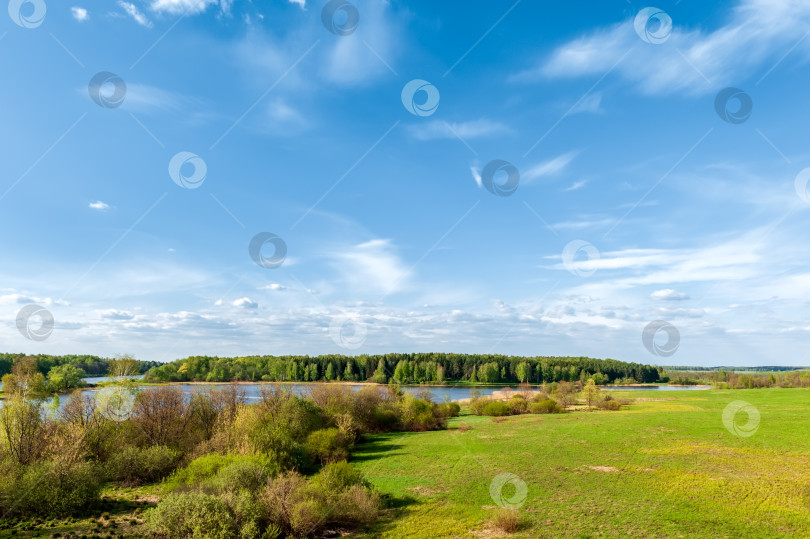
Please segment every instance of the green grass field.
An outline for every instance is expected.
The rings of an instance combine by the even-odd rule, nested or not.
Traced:
[[[728,391],[694,391],[650,393],[626,392],[615,395],[636,400],[618,412],[578,412],[561,415],[517,415],[498,423],[489,418],[465,416],[452,420],[449,431],[379,435],[357,449],[353,460],[380,491],[391,497],[392,507],[378,524],[360,535],[367,537],[489,537],[503,535],[487,523],[498,507],[490,496],[490,483],[499,473],[513,473],[527,485],[525,502],[519,510],[525,522],[515,537],[809,537],[810,529],[810,389],[767,389]],[[736,399],[755,405],[761,416],[758,430],[750,437],[738,437],[723,425],[723,408]],[[501,494],[510,500],[516,494],[514,485],[506,485]],[[737,414],[739,424],[747,423],[747,414]],[[465,423],[471,430],[457,429]]]

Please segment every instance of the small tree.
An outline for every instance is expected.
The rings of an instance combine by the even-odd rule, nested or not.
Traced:
[[[84,371],[71,364],[65,364],[51,368],[48,374],[48,381],[47,386],[50,391],[58,392],[73,388],[79,387],[83,384],[82,379],[85,375]]]
[[[560,381],[557,386],[554,396],[557,401],[563,409],[568,407],[573,404],[574,400],[573,393],[573,388],[571,384],[564,381]]]
[[[531,369],[527,361],[523,361],[517,365],[516,370],[516,374],[518,378],[519,382],[523,383],[524,382],[528,382],[530,375]]]
[[[587,382],[583,389],[583,393],[586,401],[589,408],[591,408],[598,399],[600,389],[595,383],[591,377]]]

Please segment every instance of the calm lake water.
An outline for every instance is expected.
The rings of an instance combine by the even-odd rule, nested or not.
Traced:
[[[476,388],[481,396],[491,395],[495,391],[503,389],[519,389],[515,386],[481,387],[475,388],[463,387],[400,386],[404,392],[414,394],[426,391],[431,393],[435,402],[441,402],[445,400],[453,401],[470,398],[472,393]],[[248,402],[260,400],[262,387],[275,386],[291,391],[297,395],[305,395],[309,393],[313,384],[238,384],[244,390]],[[602,390],[613,391],[662,391],[703,390],[710,389],[710,386],[662,386],[603,386]],[[179,387],[185,393],[190,394],[196,392],[213,390],[224,387],[224,384],[165,384],[175,387]],[[107,381],[107,377],[88,377],[83,380],[91,384]],[[362,384],[348,384],[346,385],[356,391],[366,386]],[[60,399],[62,407],[67,403],[70,397],[63,395]],[[144,386],[142,390],[149,390],[158,386]],[[142,379],[143,375],[132,378]]]

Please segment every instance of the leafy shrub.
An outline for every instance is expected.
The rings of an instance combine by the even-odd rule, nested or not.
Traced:
[[[280,391],[263,390],[261,402],[256,405],[256,420],[249,432],[248,437],[255,451],[274,455],[282,469],[306,469],[309,465],[308,454],[303,445],[310,433],[323,427],[323,420],[319,408],[311,401]]]
[[[601,409],[606,410],[615,411],[620,409],[622,405],[619,401],[614,400],[610,399],[603,399],[597,403],[597,407]]]
[[[409,394],[404,396],[400,403],[400,411],[403,428],[408,431],[421,431],[434,430],[445,427],[445,419],[438,414],[434,404],[426,400],[417,398]]]
[[[107,464],[107,472],[110,480],[124,482],[131,485],[137,485],[156,482],[171,474],[177,466],[181,457],[180,452],[164,446],[154,446],[145,448],[129,447],[120,452],[113,454]]]
[[[315,500],[307,499],[299,502],[292,507],[290,515],[289,527],[296,536],[308,536],[318,529],[324,522],[325,518],[329,513],[329,508]]]
[[[460,413],[460,405],[455,402],[446,402],[438,405],[437,410],[440,415],[444,417],[458,417]]]
[[[150,534],[161,537],[176,538],[204,538],[229,539],[238,537],[236,523],[224,501],[212,495],[193,492],[168,495],[163,498],[154,509],[149,510],[146,514],[146,529]]]
[[[509,406],[505,402],[499,401],[490,401],[483,405],[482,414],[488,416],[504,416],[509,414],[510,410]]]
[[[337,462],[328,464],[308,482],[304,477],[295,472],[289,472],[270,481],[262,494],[262,500],[271,522],[285,532],[294,536],[306,536],[316,532],[325,525],[332,524],[350,525],[368,523],[376,519],[380,506],[380,497],[367,486],[360,472],[347,462]]]
[[[530,407],[531,413],[536,414],[563,413],[563,410],[555,400],[548,398],[534,403]]]
[[[475,415],[483,415],[483,408],[485,404],[490,401],[484,399],[478,398],[472,398],[469,403],[470,411]]]
[[[216,476],[211,482],[216,489],[222,492],[229,491],[238,492],[243,490],[252,493],[258,492],[266,485],[267,481],[271,476],[268,466],[261,463],[256,459],[249,457],[242,457],[235,460],[231,463],[224,466],[219,470]]]
[[[529,409],[529,405],[525,398],[521,395],[514,395],[507,403],[511,414],[516,415],[528,413]]]
[[[11,515],[40,516],[61,516],[75,514],[93,508],[100,500],[101,484],[98,471],[94,465],[87,463],[78,463],[62,470],[47,462],[41,462],[28,466],[10,477],[6,476],[0,486],[0,508],[4,514]]]
[[[193,460],[187,467],[178,470],[166,480],[166,489],[171,490],[177,490],[205,483],[215,488],[217,484],[214,479],[239,481],[240,486],[246,487],[258,480],[256,476],[264,476],[256,467],[258,466],[264,469],[267,475],[264,479],[278,472],[278,466],[270,456],[250,456],[210,454]],[[240,464],[245,466],[236,466]]]
[[[365,486],[362,473],[347,462],[343,461],[328,464],[315,476],[312,478],[310,487],[316,492],[331,493],[344,491],[352,486],[358,485]]]
[[[307,451],[318,459],[323,464],[345,460],[349,457],[349,451],[352,445],[343,433],[336,428],[329,428],[315,431],[308,436],[305,446]]]
[[[265,519],[264,508],[253,493],[243,489],[243,490],[228,492],[222,495],[221,498],[228,508],[234,519],[237,531],[238,529],[240,539],[259,539],[263,537],[262,530]],[[269,537],[277,537],[277,535],[269,535]]]

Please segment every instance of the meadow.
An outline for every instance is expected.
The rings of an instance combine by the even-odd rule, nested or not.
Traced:
[[[527,485],[524,503],[517,511],[523,521],[516,537],[810,537],[810,392],[806,389],[659,392],[651,396],[616,392],[615,396],[635,399],[619,411],[583,411],[565,414],[509,416],[506,420],[464,415],[451,419],[447,431],[379,434],[356,448],[352,459],[377,489],[398,501],[395,507],[361,537],[489,537],[506,535],[488,523],[499,508],[489,493],[492,480],[501,473],[513,474]],[[752,404],[761,414],[758,429],[750,436],[736,436],[723,425],[723,411],[729,403],[739,400]],[[517,502],[515,484],[507,484],[501,496]],[[734,420],[744,427],[748,416],[742,411]]]

